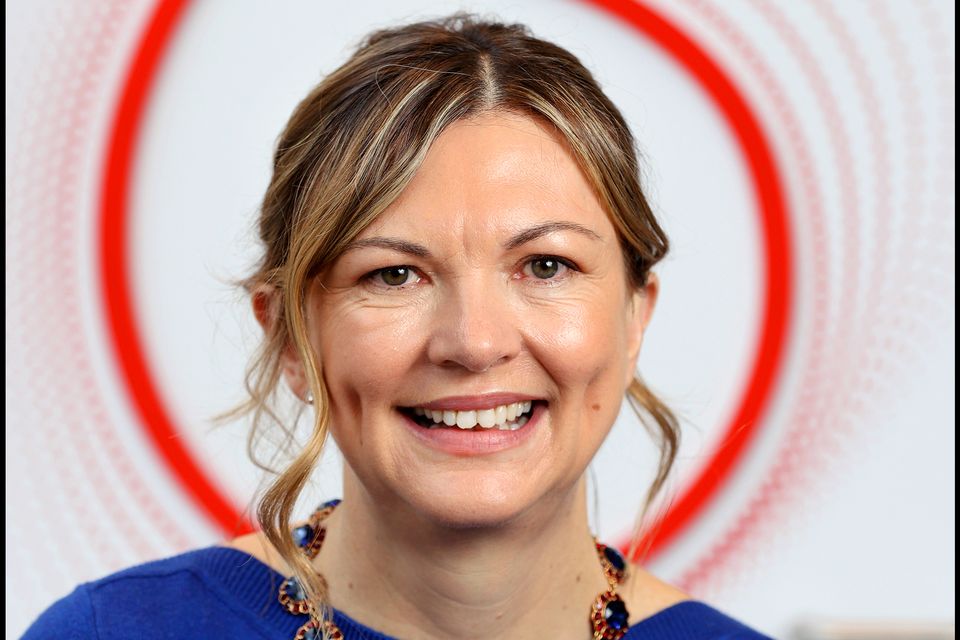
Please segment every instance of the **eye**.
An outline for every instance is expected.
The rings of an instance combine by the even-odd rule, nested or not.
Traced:
[[[560,280],[565,277],[555,278],[558,273],[562,274],[568,271],[577,271],[576,267],[570,262],[556,256],[536,256],[526,262],[524,272],[527,272],[526,266],[529,266],[530,273],[538,280]]]
[[[405,285],[419,282],[420,278],[416,273],[413,268],[405,265],[398,265],[385,268],[374,271],[366,275],[364,279],[371,281],[377,284],[382,283],[388,288],[401,288]],[[416,280],[411,281],[411,277],[416,277]]]

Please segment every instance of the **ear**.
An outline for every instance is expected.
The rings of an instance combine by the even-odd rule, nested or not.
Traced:
[[[627,369],[624,382],[624,389],[628,388],[635,374],[638,357],[644,334],[651,318],[656,303],[659,290],[659,279],[655,273],[649,272],[646,284],[632,292],[627,311],[628,315],[627,324]]]
[[[277,329],[277,323],[282,322],[282,296],[276,288],[270,285],[259,285],[254,290],[251,297],[254,315],[267,336],[272,336]],[[293,393],[304,402],[309,392],[309,386],[303,365],[292,343],[288,340],[284,346],[280,355],[281,371],[284,379]]]

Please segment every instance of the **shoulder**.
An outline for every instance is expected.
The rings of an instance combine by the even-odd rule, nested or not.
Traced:
[[[623,596],[630,612],[630,627],[623,640],[648,640],[762,640],[766,637],[718,610],[696,599],[679,589],[660,580],[640,567],[632,565],[629,579],[624,585]]]
[[[248,637],[264,637],[248,626],[259,622],[243,620],[251,615],[244,598],[248,592],[262,594],[265,605],[273,591],[269,586],[272,571],[238,551],[219,547],[210,547],[132,567],[82,585],[47,609],[26,632],[25,640],[55,637],[104,639],[138,637],[193,637],[200,628],[207,637],[223,637],[245,631]]]
[[[647,618],[683,601],[692,600],[692,596],[673,586],[661,580],[638,565],[630,563],[626,579],[620,587],[620,592],[630,612],[630,622],[634,623]]]
[[[648,618],[630,627],[623,640],[710,640],[771,640],[768,636],[764,635],[705,603],[695,600],[686,600],[669,607]]]
[[[251,533],[241,536],[227,542],[225,546],[246,554],[254,558],[275,571],[284,575],[289,575],[293,572],[280,554],[261,531]]]
[[[51,605],[28,629],[22,640],[40,640],[57,637],[67,640],[78,640],[98,637],[87,585],[80,585],[70,594]]]

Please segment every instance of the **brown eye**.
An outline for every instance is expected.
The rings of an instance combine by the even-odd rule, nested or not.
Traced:
[[[560,266],[560,262],[554,258],[539,258],[530,262],[532,272],[535,277],[542,279],[549,279],[555,276],[559,270]]]
[[[384,283],[390,286],[400,286],[406,283],[411,272],[408,267],[400,266],[380,270],[380,273]]]

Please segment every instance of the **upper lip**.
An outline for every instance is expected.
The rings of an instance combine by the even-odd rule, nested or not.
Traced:
[[[480,395],[460,396],[451,396],[442,398],[425,403],[409,405],[411,408],[416,407],[438,411],[443,410],[474,410],[491,409],[498,406],[519,402],[541,400],[542,398],[527,394],[507,392],[495,392]]]

